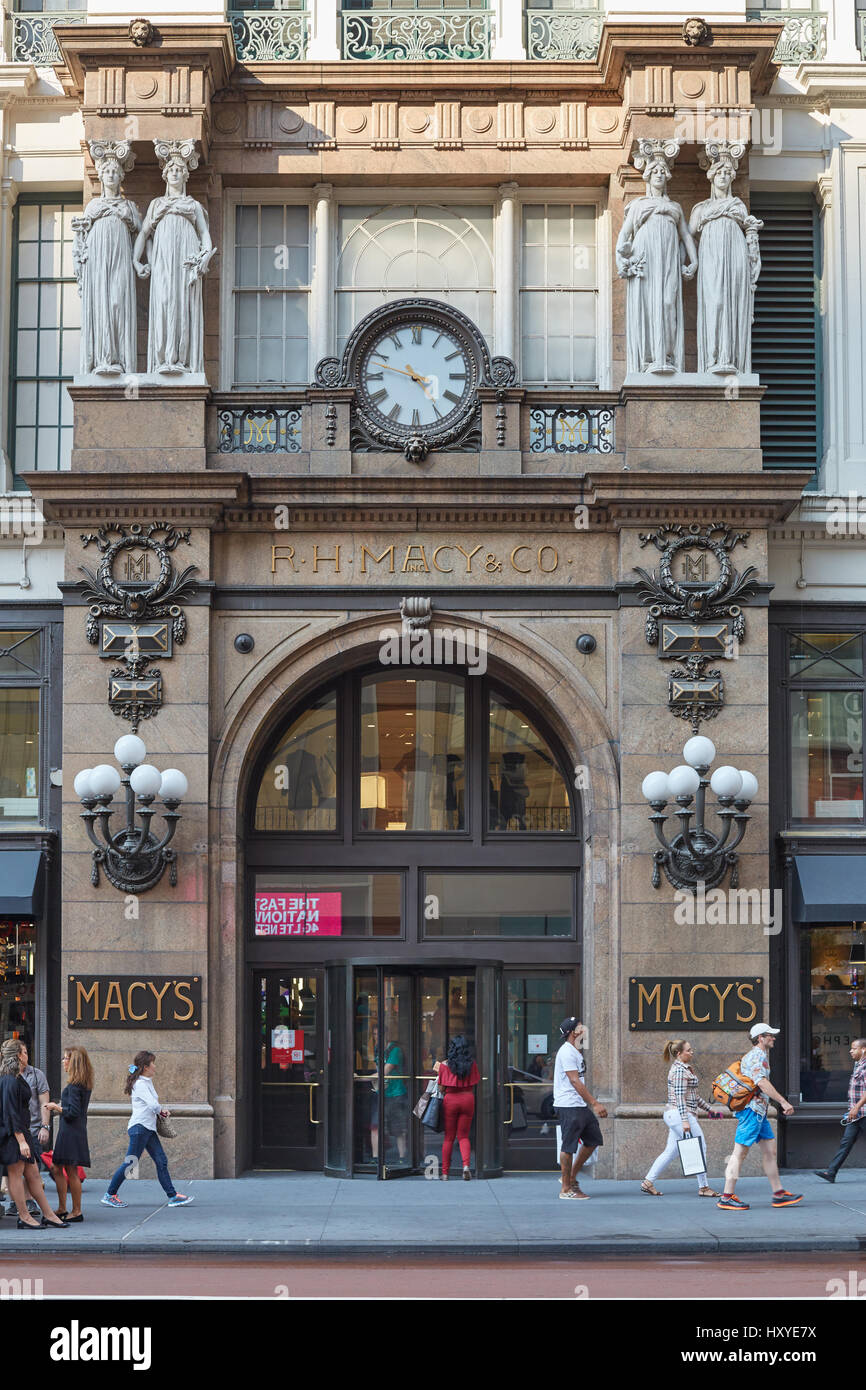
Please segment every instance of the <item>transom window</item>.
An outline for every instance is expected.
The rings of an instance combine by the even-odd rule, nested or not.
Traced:
[[[580,855],[578,815],[565,759],[553,738],[520,700],[485,677],[468,677],[456,670],[380,670],[349,674],[295,710],[262,759],[255,778],[248,860],[253,868],[252,937],[390,936],[422,940],[478,938],[571,938],[576,935]]]

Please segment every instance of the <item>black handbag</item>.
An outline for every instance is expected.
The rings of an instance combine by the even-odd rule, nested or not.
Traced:
[[[442,1093],[437,1089],[431,1096],[425,1110],[421,1123],[433,1133],[441,1133],[444,1128],[444,1117],[442,1101]]]

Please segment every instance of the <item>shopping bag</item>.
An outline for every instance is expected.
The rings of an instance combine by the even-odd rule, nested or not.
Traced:
[[[441,1133],[444,1128],[444,1117],[442,1105],[442,1092],[437,1088],[431,1095],[421,1121],[424,1126],[435,1133]]]
[[[434,1078],[430,1080],[425,1091],[418,1100],[413,1108],[413,1113],[422,1121],[430,1101],[437,1088],[437,1084]]]
[[[677,1147],[684,1177],[696,1176],[706,1171],[706,1162],[702,1144],[699,1138],[690,1135],[677,1141]]]

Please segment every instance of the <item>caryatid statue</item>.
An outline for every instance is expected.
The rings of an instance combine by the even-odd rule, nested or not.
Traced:
[[[640,138],[633,166],[643,174],[647,194],[630,202],[616,246],[617,273],[628,281],[626,318],[627,364],[629,373],[671,374],[684,371],[682,277],[691,278],[697,270],[697,252],[681,206],[670,199],[666,190],[672,174],[671,164],[678,154],[681,140]]]
[[[215,253],[210,235],[206,211],[200,203],[185,193],[189,175],[199,164],[194,141],[190,139],[155,140],[153,144],[166,186],[166,194],[151,201],[134,249],[135,270],[141,278],[150,277],[148,373],[179,376],[203,373],[203,333],[202,280]]]
[[[720,139],[707,141],[701,161],[711,185],[711,198],[694,205],[689,227],[699,244],[697,343],[699,371],[722,374],[745,374],[751,371],[751,332],[755,287],[761,267],[758,233],[764,223],[750,215],[744,203],[729,193],[746,146],[742,143]]]
[[[128,143],[111,140],[90,140],[89,146],[102,190],[101,195],[90,200],[83,213],[73,219],[74,240],[73,261],[81,299],[80,371],[84,375],[117,376],[135,373],[136,365],[136,284],[133,269],[133,241],[142,224],[137,207],[122,195],[123,178],[133,167],[134,155]]]

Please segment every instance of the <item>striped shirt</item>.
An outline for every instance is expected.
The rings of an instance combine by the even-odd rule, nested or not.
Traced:
[[[693,1113],[700,1109],[709,1114],[711,1110],[709,1103],[697,1094],[698,1077],[690,1067],[676,1059],[670,1069],[667,1080],[668,1105],[677,1108],[681,1120],[686,1121],[689,1111]]]

